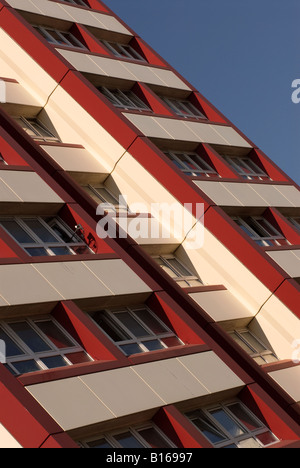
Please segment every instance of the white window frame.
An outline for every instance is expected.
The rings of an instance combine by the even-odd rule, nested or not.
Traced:
[[[111,90],[105,87],[100,87],[99,89],[102,93],[114,106],[123,110],[134,110],[142,112],[148,111],[152,112],[150,108],[137,96],[130,90],[123,92],[122,90],[118,89]],[[128,104],[124,104],[121,99],[124,99]]]
[[[68,31],[62,31],[49,27],[45,27],[38,25],[34,25],[33,27],[50,43],[56,46],[57,47],[64,47],[64,46],[72,48],[78,48],[87,50],[87,49],[73,34]],[[51,31],[55,32],[61,39],[63,43],[63,45],[59,42],[51,35]],[[69,34],[72,38],[72,40],[78,45],[76,46],[65,37],[64,34]]]
[[[107,206],[107,211],[110,212],[110,211],[114,213],[126,213],[128,214],[130,212],[128,207],[126,206],[128,205],[119,205],[118,200],[114,194],[103,185],[95,186],[88,184],[87,186],[83,186],[83,188],[88,189],[101,201],[103,205],[108,205]],[[102,194],[98,192],[98,189],[103,189],[114,199],[115,199],[114,209],[111,208],[112,203],[108,202]],[[105,206],[104,207],[105,210]]]
[[[236,157],[224,156],[224,158],[233,168],[240,176],[249,180],[264,180],[271,178],[255,164],[250,158],[246,157]],[[247,173],[241,165],[242,163],[248,171]]]
[[[198,285],[203,285],[203,283],[199,277],[192,274],[184,264],[180,261],[173,255],[167,255],[163,256],[157,256],[153,257],[156,261],[160,260],[171,270],[177,275],[177,278],[172,277],[172,279],[176,282],[184,282],[186,283],[185,287],[195,287],[190,283],[196,281],[200,284]],[[168,261],[169,260],[175,260],[178,264],[180,268],[180,266],[190,274],[183,276],[180,271],[181,270],[177,270],[175,266]],[[159,266],[163,267],[163,264]]]
[[[15,375],[20,375],[19,371],[14,367],[14,363],[25,362],[31,360],[35,361],[40,368],[40,370],[48,370],[46,364],[42,362],[42,358],[61,356],[69,367],[70,366],[74,365],[66,356],[66,355],[78,353],[85,353],[89,360],[94,361],[91,357],[60,324],[60,323],[51,316],[36,316],[38,317],[27,318],[29,317],[0,321],[0,327],[8,336],[20,349],[24,354],[17,356],[11,356],[6,358],[6,365],[12,370]],[[26,345],[10,326],[11,324],[20,322],[27,322],[46,344],[50,347],[50,351],[35,353]],[[60,349],[55,346],[35,323],[36,322],[41,322],[45,321],[52,321],[64,335],[74,346],[67,348]]]
[[[171,448],[177,448],[169,438],[153,423],[149,421],[149,423],[139,426],[126,428],[122,430],[116,431],[109,433],[105,433],[96,438],[90,438],[80,442],[78,444],[84,448],[90,448],[88,443],[96,442],[99,440],[103,439],[113,447],[111,448],[116,448],[123,449],[122,445],[119,443],[115,437],[124,433],[130,432],[135,439],[145,448],[152,448],[142,436],[139,431],[150,429],[154,429],[166,442]]]
[[[163,348],[164,349],[169,349],[162,340],[169,338],[177,338],[181,344],[178,344],[178,346],[184,345],[181,339],[172,331],[171,331],[163,321],[145,305],[134,307],[125,307],[112,310],[108,309],[104,309],[102,312],[108,320],[109,325],[118,333],[124,333],[131,338],[120,341],[113,341],[124,354],[128,356],[128,355],[122,347],[128,345],[137,344],[141,350],[141,354],[151,352],[143,343],[149,341],[159,341]],[[137,337],[116,317],[116,313],[128,312],[149,334],[149,335],[142,337]],[[166,331],[162,333],[155,335],[151,329],[140,319],[137,312],[142,309],[146,311],[155,318],[155,319]],[[112,339],[101,327],[93,317],[91,317],[98,327],[107,335],[110,340]]]
[[[61,140],[57,137],[52,134],[46,127],[46,126],[37,119],[28,119],[23,116],[15,117],[16,121],[20,120],[25,124],[23,125],[33,132],[36,136],[33,136],[28,133],[33,139],[38,141],[53,142],[60,142]],[[49,134],[49,136],[45,136],[41,134],[38,127],[39,127],[47,133]],[[22,125],[23,130],[26,132],[26,128],[25,129]]]
[[[188,152],[181,152],[167,151],[165,153],[178,168],[184,173],[189,176],[194,177],[204,176],[209,177],[212,175],[220,177],[220,175],[207,163],[201,157],[201,156],[196,153]],[[188,165],[179,157],[182,156],[187,159],[186,163],[189,162],[199,169],[193,170],[187,166]],[[200,163],[205,167],[203,168],[199,165]]]
[[[267,426],[266,426],[239,400],[232,400],[232,401],[209,406],[209,407],[199,409],[193,412],[186,413],[186,415],[190,421],[194,424],[198,431],[216,448],[222,448],[234,444],[239,448],[239,443],[244,440],[253,439],[263,448],[271,446],[277,443],[279,440],[270,430]],[[194,422],[197,418],[196,416],[197,412],[199,416],[204,415],[211,423],[213,429],[218,431],[227,438],[225,441],[213,444],[201,431]],[[245,433],[242,435],[234,438],[217,420],[213,418],[211,412],[222,409]],[[235,404],[240,404],[244,410],[260,427],[252,431],[247,428],[230,410],[230,406]],[[266,433],[267,432],[271,433],[276,440],[268,445],[263,445],[256,436]],[[194,413],[196,417],[192,418],[192,413]]]
[[[259,236],[251,227],[242,217],[234,217],[232,218],[240,228],[239,223],[242,224],[249,233],[249,237],[257,243],[258,245],[267,247],[272,246],[280,246],[285,245],[279,241],[285,241],[287,245],[291,245],[289,241],[283,237],[283,235],[278,232],[269,222],[262,217],[255,217],[249,216],[250,219],[256,224],[258,228],[264,231],[266,235],[264,236]],[[266,228],[260,225],[259,221],[264,221],[270,228],[270,232],[267,231]],[[271,234],[272,230],[275,234]]]
[[[249,353],[248,353],[254,360],[258,360],[262,359],[265,363],[266,364],[270,362],[264,358],[268,356],[272,356],[278,361],[279,359],[275,353],[266,347],[266,345],[248,328],[244,328],[242,329],[236,329],[232,331],[229,332],[229,335],[233,337],[233,335],[237,335],[238,338],[244,342],[249,349]],[[250,343],[244,335],[244,333],[249,333],[265,350],[260,352],[254,348],[254,345]]]
[[[185,118],[192,118],[196,119],[207,120],[207,117],[199,110],[189,101],[187,100],[175,99],[164,97],[162,97],[163,101],[179,116]],[[185,112],[182,111],[178,105],[182,106],[184,108]]]
[[[83,240],[80,239],[74,231],[73,236],[72,237],[72,232],[59,217],[48,217],[51,221],[49,225],[42,217],[36,216],[10,216],[6,217],[0,217],[0,225],[12,238],[27,254],[33,257],[27,250],[33,248],[42,248],[46,251],[48,256],[60,256],[52,252],[51,248],[62,247],[68,249],[71,255],[78,255],[73,248],[85,247],[90,253],[94,253]],[[56,243],[52,242],[46,243],[41,240],[34,231],[30,229],[24,221],[27,219],[38,221],[59,241]],[[5,221],[14,221],[37,243],[20,243],[1,223]],[[56,223],[60,229],[70,236],[71,241],[73,239],[76,241],[68,243],[59,237],[51,227]]]
[[[103,39],[103,43],[113,54],[115,56],[122,59],[127,58],[140,61],[145,62],[145,59],[134,49],[128,44],[124,44],[105,41]],[[114,45],[117,45],[122,51],[125,55],[127,57],[125,57],[117,51],[114,47]]]

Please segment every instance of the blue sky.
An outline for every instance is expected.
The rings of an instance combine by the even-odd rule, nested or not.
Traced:
[[[104,2],[176,69],[230,120],[289,175],[300,184],[300,105],[292,102],[292,82],[300,77],[299,59],[300,55],[300,30],[299,26],[300,10],[300,0],[244,0],[104,0]]]

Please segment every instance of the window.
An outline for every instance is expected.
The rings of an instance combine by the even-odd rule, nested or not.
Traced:
[[[184,173],[189,176],[198,177],[198,176],[215,177],[220,177],[217,172],[202,159],[199,155],[195,153],[181,152],[173,152],[169,151],[165,153],[174,164]]]
[[[10,218],[0,218],[0,224],[30,256],[43,256],[72,255],[93,253],[82,239],[76,233],[71,231],[62,221],[57,218],[25,217],[12,217]]]
[[[258,418],[239,401],[235,401],[230,403],[218,405],[210,408],[193,411],[186,415],[208,440],[217,448],[263,448],[279,441]]]
[[[136,428],[130,428],[121,432],[109,434],[105,434],[96,439],[90,439],[80,443],[81,446],[85,448],[98,448],[96,449],[105,448],[107,449],[114,448],[176,448],[173,444],[159,428],[152,423]]]
[[[24,117],[19,117],[14,119],[23,129],[30,136],[35,140],[39,141],[56,142],[60,142],[59,138],[53,135],[39,120],[35,119],[27,119]]]
[[[93,319],[101,328],[118,346],[127,356],[152,351],[165,349],[171,347],[183,345],[183,342],[147,307],[143,306],[140,307],[120,309],[112,311],[108,310],[95,312],[90,315]]]
[[[198,110],[192,103],[187,100],[181,100],[162,97],[162,100],[179,116],[185,118],[207,119],[205,115]]]
[[[103,41],[104,45],[117,57],[122,58],[127,58],[142,61],[146,62],[145,61],[145,59],[129,45],[127,44],[113,43],[105,41]]]
[[[4,341],[6,346],[6,367],[15,375],[24,374],[44,370],[69,366],[80,363],[89,362],[93,360],[80,346],[61,326],[54,318],[48,316],[41,318],[31,318],[19,320],[0,321],[0,339]]]
[[[167,256],[153,257],[165,272],[166,271],[182,288],[198,286],[203,284],[201,280],[196,276],[191,273],[178,259],[171,255]]]
[[[83,6],[85,6],[86,8],[87,4],[83,1],[85,0],[63,0],[64,2],[78,5]]]
[[[108,89],[104,87],[98,88],[109,100],[114,106],[126,110],[152,111],[141,99],[140,99],[131,91],[122,91],[118,89]]]
[[[300,232],[300,217],[291,217],[287,219],[290,221]]]
[[[250,237],[260,246],[270,246],[291,245],[268,221],[261,217],[247,217],[245,218],[239,217],[233,219],[243,230]]]
[[[102,186],[95,186],[89,185],[83,187],[87,192],[97,203],[101,203],[107,206],[102,206],[106,211],[116,213],[128,213],[128,208],[124,200],[121,198],[118,200],[109,190]]]
[[[7,165],[7,164],[1,153],[0,154],[0,166],[3,165]]]
[[[232,338],[255,360],[258,364],[262,365],[268,363],[277,362],[278,360],[277,356],[271,351],[251,332],[247,329],[239,329],[229,333]]]
[[[34,26],[35,29],[50,43],[56,46],[77,47],[77,48],[86,49],[86,47],[71,33],[67,31],[61,31],[53,29],[46,27],[38,26]]]
[[[239,175],[245,179],[252,180],[263,180],[270,179],[270,177],[255,164],[249,157],[238,158],[224,157],[224,158],[232,167]]]

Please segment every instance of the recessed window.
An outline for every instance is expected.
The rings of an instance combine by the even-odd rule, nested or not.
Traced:
[[[128,213],[128,208],[125,201],[122,197],[118,200],[106,187],[102,186],[96,186],[88,185],[83,187],[90,196],[98,203],[103,205],[103,210],[114,213]]]
[[[39,141],[54,142],[60,142],[60,139],[52,134],[38,119],[28,119],[24,117],[14,117],[15,121],[22,127],[25,132],[35,140]]]
[[[203,284],[201,280],[190,272],[185,265],[184,265],[175,257],[171,255],[166,256],[154,257],[154,258],[164,271],[170,275],[173,280],[177,282],[180,286],[184,288],[189,287],[195,287]]]
[[[287,219],[290,221],[300,232],[300,217],[291,217]]]
[[[86,244],[76,233],[71,231],[62,221],[57,218],[25,217],[13,217],[9,218],[0,218],[0,224],[30,256],[45,256],[68,255],[73,255],[93,253]]]
[[[284,238],[282,234],[278,231],[266,220],[262,217],[237,217],[232,219],[242,228],[244,232],[260,246],[271,246],[290,245],[290,243]]]
[[[136,428],[129,428],[120,432],[116,432],[102,435],[95,439],[89,439],[78,443],[85,448],[95,448],[99,449],[103,448],[107,449],[114,448],[124,449],[141,448],[176,448],[163,432],[155,425],[152,423]]]
[[[67,3],[74,4],[81,6],[85,6],[86,8],[87,4],[83,1],[85,0],[62,0],[62,1]]]
[[[184,345],[182,341],[147,307],[141,306],[142,307],[120,309],[112,311],[110,310],[104,310],[92,313],[91,316],[93,319],[101,328],[118,346],[127,356],[134,354],[143,353],[158,350],[162,350],[171,347]]]
[[[232,338],[260,365],[276,362],[278,361],[278,357],[270,350],[266,347],[264,343],[253,334],[250,330],[246,329],[238,329],[240,330],[235,330],[229,333]]]
[[[252,180],[264,180],[271,178],[261,169],[248,157],[241,157],[235,158],[227,156],[224,156],[224,158],[239,175],[245,179]]]
[[[120,108],[126,110],[151,111],[151,109],[139,98],[130,90],[110,89],[104,87],[98,88],[105,96],[115,107]]]
[[[196,108],[192,103],[187,100],[172,99],[170,98],[162,97],[162,99],[178,116],[185,118],[207,119],[205,115]]]
[[[38,26],[33,27],[50,43],[56,46],[64,46],[68,47],[86,49],[86,47],[71,33],[67,31],[61,31],[54,29],[46,27]]]
[[[112,52],[114,56],[121,58],[127,58],[141,61],[145,62],[145,59],[129,45],[127,44],[114,43],[106,41],[103,41],[104,45]]]
[[[217,405],[210,408],[198,410],[188,413],[187,416],[190,420],[197,428],[209,441],[216,448],[264,448],[279,441],[269,430],[245,405],[238,401],[235,401],[230,403]]]
[[[49,316],[41,318],[31,318],[20,320],[9,320],[0,322],[0,340],[3,340],[6,346],[6,367],[15,375],[24,374],[37,371],[69,366],[80,363],[89,362],[93,360],[70,335],[63,328],[56,320]]]
[[[165,153],[174,164],[184,173],[189,176],[197,177],[201,176],[210,177],[219,177],[218,173],[196,153],[184,152],[175,152],[169,151]]]

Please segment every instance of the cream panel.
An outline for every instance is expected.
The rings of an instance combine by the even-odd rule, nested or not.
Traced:
[[[284,195],[273,186],[268,184],[249,184],[253,189],[256,192],[266,201],[269,206],[278,207],[287,207],[294,206]]]
[[[212,125],[195,122],[188,122],[188,121],[184,124],[188,126],[190,130],[194,133],[196,137],[196,141],[209,143],[214,144],[226,145],[228,144],[226,140],[222,138],[220,134],[215,131]]]
[[[272,251],[266,252],[270,257],[293,278],[300,278],[300,260],[298,256],[299,252],[298,250],[296,254],[292,250]]]
[[[141,293],[152,292],[152,291],[124,261],[118,259],[114,260],[103,260],[84,262],[84,264],[99,280],[105,284],[105,285],[113,294],[118,295],[134,293]]]
[[[244,305],[235,298],[229,291],[222,290],[220,291],[214,291],[194,293],[190,295],[201,308],[207,313],[208,313],[215,322],[230,321],[234,321],[244,319],[250,319],[253,315],[250,314],[249,310],[245,309]]]
[[[160,125],[159,121],[153,117],[147,117],[137,114],[132,114],[124,113],[128,120],[134,125],[145,135],[149,137],[152,137],[166,139],[174,139],[171,133],[168,132],[164,127]]]
[[[68,50],[60,49],[59,47],[55,49],[76,69],[82,72],[96,74],[102,73],[102,71],[97,65],[91,58],[90,56],[86,54]]]
[[[0,57],[0,70],[1,70],[0,74],[1,78],[3,78],[16,79],[17,81],[18,76],[14,70],[10,67],[4,59]]]
[[[269,374],[296,402],[300,402],[300,366],[295,366],[297,367],[293,367],[276,371]]]
[[[155,69],[148,67],[150,66],[145,66],[128,62],[123,64],[126,69],[133,75],[135,76],[136,80],[136,81],[144,83],[150,83],[154,85],[165,86],[165,82],[160,79],[155,72]]]
[[[48,203],[64,204],[64,202],[36,173],[23,171],[2,171],[0,181],[5,183],[16,195],[21,201],[25,202]]]
[[[26,388],[31,394],[65,431],[73,429],[78,427],[82,427],[103,421],[113,419],[114,415],[88,387],[78,378],[67,378],[69,379],[58,380],[51,382],[34,385]]]
[[[197,137],[187,124],[183,120],[171,119],[155,118],[156,122],[164,128],[167,132],[171,134],[174,140],[187,141],[198,141]]]
[[[229,145],[238,147],[242,147],[251,148],[252,146],[241,136],[239,134],[234,128],[228,126],[218,125],[212,125],[212,128],[226,140]]]
[[[171,88],[173,88],[191,91],[191,88],[187,85],[173,72],[169,70],[158,68],[153,68],[153,73],[158,76],[159,79],[163,81],[165,85]]]
[[[276,187],[276,191],[277,190],[290,201],[291,204],[297,207],[300,207],[300,192],[296,187],[292,186],[279,185],[277,186]]]
[[[63,300],[63,297],[59,293],[46,279],[42,277],[36,269],[31,265],[4,265],[0,266],[0,294],[9,305],[40,303]]]
[[[248,184],[242,183],[236,183],[224,182],[223,184],[226,189],[231,192],[234,197],[238,199],[240,203],[244,206],[255,207],[265,207],[269,206],[263,198],[259,196],[257,192],[253,190],[253,187]]]
[[[3,202],[22,202],[22,199],[11,189],[6,185],[4,181],[0,179],[0,203]]]
[[[236,374],[213,352],[206,352],[200,354],[190,355],[178,358],[179,362],[183,364],[189,372],[193,374],[210,393],[215,393],[230,389],[242,387],[244,386],[244,382],[236,376]]]
[[[31,4],[38,8],[40,14],[44,15],[43,16],[55,18],[66,21],[73,22],[73,19],[71,15],[63,8],[62,8],[60,4],[54,2],[50,2],[46,0],[30,0],[30,4]],[[22,9],[26,11],[24,7],[21,7]],[[29,0],[25,0],[25,2],[27,1]]]
[[[112,292],[81,262],[72,262],[58,263],[43,263],[34,265],[35,269],[42,275],[44,279],[55,288],[64,299],[73,299],[90,298],[111,296]]]
[[[249,325],[250,329],[271,349],[274,350],[275,354],[282,360],[288,359],[292,359],[292,354],[294,350],[292,346],[294,342],[300,338],[300,322],[298,317],[279,300],[276,296],[272,295]]]
[[[8,0],[7,3],[14,8],[18,10],[25,11],[32,13],[39,14],[41,13],[41,10],[29,0]]]
[[[129,70],[125,65],[123,65],[121,61],[116,60],[104,57],[93,56],[91,59],[97,66],[99,69],[97,74],[102,75],[108,76],[112,78],[116,78],[133,81],[136,81],[136,77]]]
[[[54,126],[62,141],[75,144],[81,144],[103,165],[107,172],[111,172],[116,163],[121,157],[126,150],[94,119],[67,93],[60,86],[52,95],[45,109],[53,123]],[[74,139],[69,141],[66,139],[74,137]]]
[[[65,171],[72,172],[78,172],[95,173],[104,174],[107,172],[97,159],[86,150],[82,148],[74,148],[59,146],[51,146],[43,145],[42,148],[62,167]]]
[[[13,78],[17,80],[36,100],[40,104],[40,108],[44,106],[49,96],[58,84],[12,39],[8,36],[2,28],[0,28],[0,41],[1,45],[0,52],[0,58],[5,61],[14,72]]]
[[[27,92],[20,84],[16,83],[14,83],[6,82],[6,102],[10,104],[14,104],[30,106],[34,106],[38,108],[40,107],[40,103],[34,99],[32,95]],[[2,70],[0,71],[1,75],[2,75]]]
[[[216,204],[220,206],[242,206],[242,204],[228,189],[227,191],[226,185],[219,182],[207,181],[200,181],[198,180],[193,182]]]
[[[0,449],[19,449],[23,448],[17,441],[6,429],[1,423],[0,426]]]

